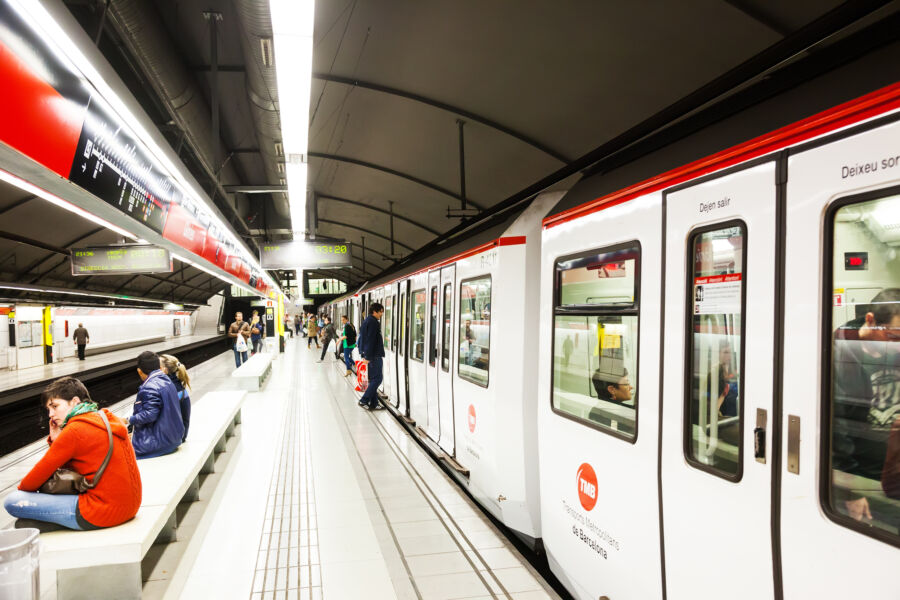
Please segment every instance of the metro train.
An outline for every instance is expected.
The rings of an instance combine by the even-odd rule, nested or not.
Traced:
[[[373,301],[384,305],[385,403],[490,514],[546,556],[553,574],[578,599],[898,597],[892,574],[900,563],[900,128],[900,84],[894,84],[746,142],[563,210],[562,192],[540,194],[522,212],[500,219],[469,238],[329,304],[333,319],[345,314],[358,326]]]

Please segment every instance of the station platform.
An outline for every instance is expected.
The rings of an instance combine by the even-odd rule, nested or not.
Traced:
[[[387,411],[368,412],[357,407],[357,394],[327,354],[325,363],[316,363],[320,351],[307,349],[303,338],[287,339],[286,352],[275,356],[272,375],[261,391],[249,393],[243,405],[241,426],[200,487],[200,501],[180,505],[177,542],[153,545],[142,563],[144,599],[206,598],[403,599],[444,600],[486,598],[538,599],[559,597],[506,538]],[[234,357],[229,351],[192,369],[193,399],[201,398],[206,391],[229,390]],[[1,463],[0,497],[4,496],[40,454],[4,469]],[[130,404],[124,400],[115,411],[130,414]],[[54,590],[42,590],[42,599],[56,598]]]
[[[74,376],[78,373],[103,367],[126,360],[135,359],[141,351],[148,350],[158,353],[212,339],[222,337],[221,333],[211,335],[194,335],[173,337],[162,342],[87,356],[84,360],[80,360],[76,357],[69,357],[62,361],[46,365],[8,371],[0,371],[0,394],[10,390],[65,376]]]

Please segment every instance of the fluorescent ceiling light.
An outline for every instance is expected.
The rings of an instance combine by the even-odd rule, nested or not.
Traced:
[[[0,179],[16,187],[41,198],[59,207],[76,214],[88,220],[101,225],[123,236],[136,241],[140,239],[137,236],[89,212],[14,175],[0,169]]]
[[[281,124],[283,149],[287,159],[286,176],[293,233],[302,235],[306,232],[307,194],[307,166],[304,161],[308,151],[309,117],[311,86],[314,19],[314,0],[270,0],[270,11],[273,29],[273,42],[275,50],[275,66],[278,89],[278,101]]]

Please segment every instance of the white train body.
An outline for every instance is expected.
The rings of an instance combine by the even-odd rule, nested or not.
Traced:
[[[543,194],[494,240],[396,279],[365,288],[360,296],[337,300],[337,310],[359,315],[374,300],[389,307],[384,393],[391,408],[491,514],[522,538],[545,551],[551,569],[576,599],[763,599],[833,597],[897,598],[897,586],[888,576],[900,563],[900,357],[900,309],[895,322],[876,322],[900,300],[900,84],[765,137],[541,221],[557,197]],[[868,397],[847,402],[842,394],[858,367]],[[863,454],[872,443],[883,455]]]

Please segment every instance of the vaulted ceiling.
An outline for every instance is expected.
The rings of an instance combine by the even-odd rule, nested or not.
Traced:
[[[411,2],[407,0],[319,0],[316,5],[309,153],[309,187],[315,206],[314,234],[354,243],[354,268],[335,275],[356,282],[367,280],[460,223],[457,211],[466,206],[468,214],[487,210],[544,178],[549,189],[568,189],[580,178],[579,159],[776,44],[802,31],[840,5],[836,0],[703,0],[620,2],[591,0]],[[277,92],[268,41],[272,34],[265,0],[63,0],[195,176],[251,248],[265,241],[290,237],[289,216],[279,166]],[[138,278],[112,285],[129,291],[198,299],[204,291]],[[0,211],[25,219],[29,207],[9,208],[20,199],[8,190],[0,190]],[[90,233],[87,225],[53,237],[53,244],[63,247]],[[45,256],[34,246],[16,260],[15,271]],[[841,15],[848,23],[888,2],[869,2],[866,9]],[[211,135],[211,108],[219,105],[219,136]],[[50,210],[44,202],[33,216]],[[13,242],[0,239],[0,252]],[[110,235],[96,231],[96,240]]]

